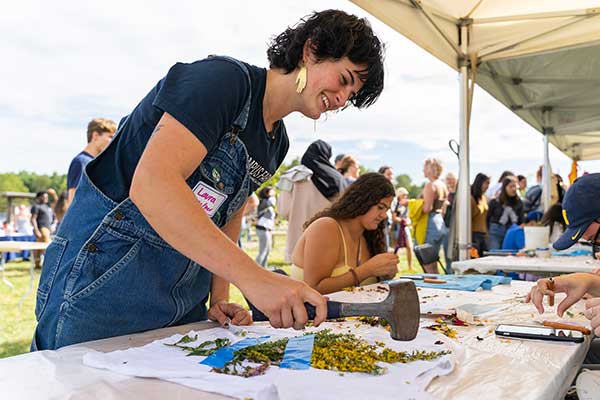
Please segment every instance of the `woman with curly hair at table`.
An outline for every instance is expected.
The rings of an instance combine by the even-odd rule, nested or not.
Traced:
[[[305,224],[305,230],[297,244],[292,255],[293,263],[291,273],[293,278],[304,281],[324,295],[349,287],[375,283],[381,278],[392,278],[397,272],[398,256],[387,252],[384,233],[387,212],[395,194],[393,186],[383,175],[376,173],[368,173],[358,178],[331,207],[318,213]]]

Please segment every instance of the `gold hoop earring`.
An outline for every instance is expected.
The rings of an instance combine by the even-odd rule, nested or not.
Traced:
[[[302,93],[302,92],[306,86],[307,80],[307,69],[305,65],[303,65],[300,69],[295,82],[297,86],[296,88],[296,92],[298,93]]]

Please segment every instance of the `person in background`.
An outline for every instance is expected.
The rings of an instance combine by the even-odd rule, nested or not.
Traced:
[[[16,232],[25,235],[29,235],[27,236],[33,235],[33,226],[31,222],[31,214],[26,205],[22,204],[17,207],[15,214],[15,222]]]
[[[334,160],[334,165],[337,170],[338,170],[341,168],[341,164],[343,159],[346,155],[342,153],[341,153],[337,155],[336,156]]]
[[[69,166],[67,177],[67,186],[68,196],[67,207],[73,200],[77,186],[78,185],[86,165],[106,148],[114,136],[117,129],[116,123],[110,119],[100,118],[95,118],[88,123],[87,132],[87,145],[79,154],[74,157]]]
[[[518,193],[520,198],[522,199],[524,198],[527,191],[527,178],[523,175],[519,175],[517,176],[518,184]]]
[[[563,234],[567,227],[562,214],[563,209],[561,204],[553,204],[544,214],[541,219],[541,223],[545,226],[549,226],[550,231],[550,235],[549,239],[550,243],[554,243]]]
[[[242,237],[245,232],[248,243],[251,240],[251,227],[256,225],[257,208],[259,203],[259,199],[257,195],[253,192],[248,198],[245,205],[242,218],[240,235],[238,241],[238,246],[242,249]]]
[[[358,177],[360,173],[360,166],[357,160],[351,155],[345,155],[341,162],[341,165],[339,169],[340,172],[343,176],[347,185],[349,185],[355,181]]]
[[[488,203],[485,193],[490,183],[490,177],[482,173],[478,173],[475,178],[473,183],[471,186],[471,203],[472,235],[472,240],[473,246],[477,251],[479,257],[484,257],[484,252],[488,250],[488,232],[487,225]]]
[[[552,204],[562,204],[567,188],[563,181],[562,177],[558,174],[552,174],[552,182],[553,186],[552,191]]]
[[[36,193],[35,202],[31,209],[31,223],[33,227],[33,231],[36,238],[36,242],[42,242],[49,243],[51,240],[50,236],[51,232],[51,228],[55,218],[53,210],[49,205],[48,193],[45,191]],[[42,257],[45,251],[41,250],[34,250],[33,253],[35,269],[36,267],[38,269],[42,267]]]
[[[541,215],[543,214],[542,195],[542,182],[543,166],[540,165],[536,173],[536,184],[528,188],[523,199],[524,214],[527,214],[533,211],[537,212]]]
[[[394,253],[397,253],[400,248],[405,248],[408,267],[409,271],[412,271],[412,258],[413,246],[411,228],[411,221],[408,214],[409,193],[407,189],[403,187],[401,187],[396,190],[396,198],[392,207],[393,231],[396,238],[396,243],[394,249]]]
[[[278,207],[278,214],[280,218],[287,219],[288,223],[284,261],[291,263],[293,250],[303,231],[303,225],[317,213],[330,206],[340,195],[345,189],[347,185],[343,177],[330,161],[332,150],[330,145],[322,140],[317,140],[310,144],[301,159],[301,164],[292,168],[281,175],[277,186],[279,190]]]
[[[272,231],[275,226],[275,219],[276,213],[275,209],[276,203],[274,187],[267,186],[260,190],[258,197],[259,201],[257,212],[256,232],[259,240],[259,249],[255,262],[265,268],[268,268],[268,258],[272,245]]]
[[[386,245],[388,249],[392,246],[392,241],[390,238],[392,237],[391,230],[393,221],[392,220],[392,210],[395,206],[396,200],[395,196],[391,207],[388,211],[388,217],[386,221],[386,224],[384,232],[385,234]],[[394,174],[392,169],[390,166],[384,165],[379,168],[378,173],[382,174],[389,180],[392,185],[394,185]]]
[[[493,199],[499,196],[501,191],[502,186],[502,182],[508,177],[515,177],[514,173],[510,171],[506,170],[501,175],[497,182],[489,187],[485,194],[488,199],[489,200]]]
[[[395,193],[392,184],[380,173],[367,173],[358,178],[331,207],[318,213],[305,224],[305,230],[293,251],[293,262],[290,275],[295,279],[302,280],[323,294],[335,292],[344,288],[375,283],[379,278],[389,279],[397,273],[398,256],[386,252],[385,241],[383,232],[385,219]]]
[[[457,175],[451,171],[446,174],[444,181],[448,189],[448,195],[446,209],[444,215],[444,221],[449,233],[453,222],[454,215],[454,207],[455,197],[457,185]],[[446,271],[452,271],[451,266],[452,261],[449,256],[448,245],[450,234],[447,234],[444,239],[443,243],[444,255],[446,263]]]
[[[244,308],[228,301],[231,281],[267,317],[274,328],[304,328],[308,320],[305,301],[316,307],[315,326],[326,320],[327,299],[306,284],[265,270],[234,244],[238,240],[244,205],[249,195],[274,175],[290,150],[284,117],[296,112],[316,121],[324,114],[352,105],[362,110],[376,102],[384,86],[383,45],[366,20],[336,9],[312,13],[273,38],[267,52],[268,68],[261,68],[230,57],[213,56],[190,63],[177,63],[148,92],[122,123],[110,145],[87,165],[74,200],[61,224],[60,234],[50,245],[45,262],[52,267],[42,272],[36,305],[37,324],[31,350],[54,349],[81,342],[210,319],[224,326],[252,323],[251,316]]]
[[[441,246],[449,232],[444,222],[444,214],[446,210],[448,195],[448,189],[445,184],[440,178],[443,168],[441,161],[436,158],[427,158],[424,163],[424,175],[428,180],[423,189],[423,201],[422,212],[428,214],[427,229],[425,239],[425,243],[429,244],[433,247],[435,254],[439,254]],[[428,264],[422,266],[426,273],[438,273],[438,268],[436,262]]]
[[[448,189],[448,193],[449,197],[448,200],[451,204],[451,195],[453,199],[454,194],[455,196],[457,185],[457,177],[455,173],[451,171],[447,173],[444,181]]]
[[[386,165],[379,167],[378,173],[379,173],[385,176],[392,185],[394,184],[394,174],[393,170],[390,166]]]
[[[63,191],[58,197],[52,208],[54,212],[56,220],[56,227],[55,231],[58,231],[60,224],[66,213],[68,208],[68,191]]]
[[[501,249],[507,229],[514,224],[520,225],[524,221],[523,208],[523,204],[519,198],[517,192],[517,184],[515,176],[509,176],[502,181],[502,185],[500,195],[489,202],[488,221],[489,245],[489,249]]]

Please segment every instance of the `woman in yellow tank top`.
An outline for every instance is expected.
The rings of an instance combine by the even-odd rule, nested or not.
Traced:
[[[295,247],[292,256],[291,277],[304,281],[323,294],[331,293],[347,287],[376,283],[379,278],[390,278],[396,274],[398,259],[396,255],[387,252],[384,233],[385,220],[395,192],[393,186],[383,175],[376,173],[368,173],[361,176],[349,186],[340,198],[328,208],[318,213],[305,224],[305,230]]]

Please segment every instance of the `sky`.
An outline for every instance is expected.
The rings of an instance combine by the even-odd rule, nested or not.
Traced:
[[[352,3],[343,0],[267,1],[222,0],[218,2],[187,0],[169,2],[152,0],[81,2],[23,0],[6,4],[0,17],[0,83],[0,121],[3,131],[0,135],[0,173],[26,170],[39,173],[66,172],[71,159],[86,146],[86,125],[93,117],[105,117],[118,121],[128,114],[174,63],[198,60],[212,54],[229,55],[258,66],[267,67],[266,51],[270,38],[313,11],[334,8],[367,18],[386,46],[385,88],[377,103],[366,110],[349,109],[324,116],[316,122],[296,113],[285,118],[291,144],[287,160],[300,156],[312,141],[323,138],[333,146],[333,153],[355,154],[362,166],[376,171],[381,165],[391,165],[396,174],[407,173],[415,183],[423,182],[422,167],[424,158],[437,157],[444,161],[445,171],[458,171],[457,157],[448,148],[449,139],[459,140],[458,74],[449,67]],[[471,127],[471,177],[482,171],[496,180],[505,168],[533,179],[536,169],[543,161],[543,136],[477,86],[474,96]],[[571,161],[551,145],[550,154],[553,169],[567,178]],[[588,172],[600,171],[600,161],[579,163]]]

